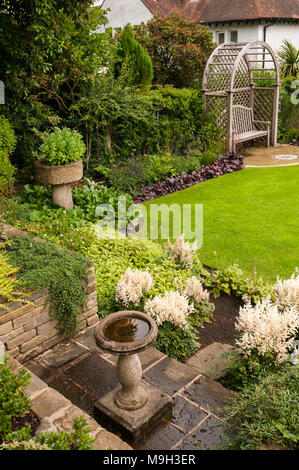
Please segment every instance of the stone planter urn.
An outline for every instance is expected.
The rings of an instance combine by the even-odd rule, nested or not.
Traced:
[[[81,158],[75,162],[66,165],[54,166],[45,165],[47,164],[42,160],[35,162],[36,174],[36,181],[40,184],[47,186],[52,185],[52,197],[54,203],[68,209],[73,209],[73,204],[71,188],[71,183],[78,181],[83,177],[83,164]]]

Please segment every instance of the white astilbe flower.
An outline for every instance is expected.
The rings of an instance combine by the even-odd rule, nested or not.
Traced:
[[[184,294],[188,297],[192,298],[197,304],[201,303],[203,301],[209,301],[209,292],[205,289],[203,287],[202,283],[194,276],[186,280],[186,286],[184,292]]]
[[[184,268],[188,268],[192,267],[193,262],[193,258],[197,251],[197,243],[195,242],[192,244],[184,240],[184,234],[182,234],[175,242],[174,244],[171,244],[169,240],[167,246],[171,252],[170,258],[179,262]]]
[[[121,302],[127,308],[131,302],[135,306],[139,305],[141,299],[145,292],[149,291],[153,287],[154,283],[152,276],[149,272],[145,271],[137,270],[133,270],[129,267],[121,277],[116,288],[116,295],[115,297],[116,301]]]
[[[278,277],[276,284],[275,283],[274,288],[275,304],[282,310],[291,307],[295,307],[299,312],[299,274],[297,269],[295,273],[291,277],[291,278],[286,280],[282,280]]]
[[[173,324],[182,328],[186,328],[187,324],[187,319],[188,315],[194,311],[194,306],[188,302],[188,298],[177,291],[171,291],[165,293],[163,297],[159,296],[155,296],[153,299],[149,300],[145,303],[144,311],[155,319],[157,325],[161,325],[163,323],[167,321],[171,322]]]
[[[299,313],[294,307],[288,308],[281,312],[276,304],[272,304],[268,296],[254,306],[247,304],[239,310],[239,316],[235,325],[237,331],[241,332],[241,338],[235,342],[240,351],[248,358],[255,348],[259,354],[271,353],[275,356],[277,365],[287,360],[288,355],[287,352],[293,341],[297,329],[299,325]]]

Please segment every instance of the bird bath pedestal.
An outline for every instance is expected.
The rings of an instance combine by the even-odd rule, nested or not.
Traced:
[[[159,421],[171,408],[171,398],[142,380],[142,368],[138,354],[152,345],[157,337],[157,326],[151,317],[140,312],[131,311],[115,312],[100,322],[95,331],[95,337],[98,347],[112,354],[118,355],[117,370],[117,375],[120,385],[95,403],[95,414],[99,421],[114,431],[120,431],[123,437],[131,441],[139,438]]]

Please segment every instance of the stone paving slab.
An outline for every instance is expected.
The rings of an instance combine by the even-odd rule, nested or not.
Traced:
[[[200,372],[205,375],[215,380],[223,376],[226,370],[229,359],[229,355],[234,349],[231,345],[227,344],[223,344],[218,342],[214,342],[198,352],[187,361],[187,365],[196,368]]]
[[[59,368],[68,364],[82,355],[86,353],[86,349],[75,343],[61,343],[52,349],[44,353],[39,357],[39,361],[43,364],[51,368]]]
[[[83,416],[87,423],[90,433],[96,440],[93,447],[97,450],[105,450],[109,449],[122,450],[133,450],[127,443],[123,441],[117,436],[109,432],[101,426],[81,409],[75,406],[64,396],[49,386],[34,374],[31,374],[30,384],[25,388],[25,394],[30,397],[32,403],[33,411],[40,420],[40,424],[36,432],[37,435],[44,432],[61,431],[71,432],[73,425],[74,418]],[[9,364],[16,371],[20,369],[24,369],[28,371],[26,368],[13,358],[9,357]]]
[[[226,438],[225,435],[223,424],[222,422],[215,418],[210,416],[190,435],[186,436],[175,448],[177,450],[220,450]]]
[[[213,380],[206,377],[202,376],[193,383],[190,387],[185,389],[181,395],[186,398],[195,403],[202,408],[217,414],[217,415],[222,416],[223,412],[219,410],[225,405],[225,404],[234,394],[219,383]]]
[[[89,415],[93,416],[93,406],[97,399],[97,397],[93,395],[83,388],[74,383],[71,379],[62,375],[55,377],[48,381],[48,385],[64,395],[68,399],[75,405],[83,410],[89,414]]]
[[[143,375],[144,380],[145,380],[155,387],[163,391],[172,396],[186,385],[193,380],[199,375],[198,371],[193,368],[186,365],[175,360],[165,356],[165,359],[159,362],[155,365],[146,371]]]
[[[46,382],[54,375],[55,375],[55,371],[43,365],[38,362],[38,359],[33,359],[26,362],[26,368],[31,372],[35,374],[42,380]]]
[[[164,419],[152,432],[147,435],[145,435],[145,439],[141,441],[134,444],[134,450],[168,450],[172,448],[175,444],[183,439],[185,435],[182,431],[173,426],[167,419]]]
[[[95,339],[94,332],[95,327],[93,326],[89,328],[85,331],[86,332],[81,333],[74,338],[74,341],[78,344],[82,345],[89,350],[93,352],[97,352],[102,355],[103,354],[107,355],[107,353],[102,350],[96,343]]]
[[[177,396],[173,407],[172,416],[171,422],[176,425],[185,432],[189,432],[195,428],[200,422],[208,416],[207,413],[201,410],[193,404],[188,401],[181,396]]]
[[[116,373],[116,367],[107,361],[96,353],[93,353],[88,357],[69,367],[64,372],[65,375],[72,379],[71,380],[99,398],[100,398],[109,392],[119,384]]]

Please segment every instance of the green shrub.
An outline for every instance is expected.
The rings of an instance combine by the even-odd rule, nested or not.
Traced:
[[[265,377],[258,383],[248,388],[230,402],[226,409],[226,415],[225,417],[227,429],[235,432],[236,436],[228,445],[230,449],[254,450],[258,448],[264,443],[268,443],[281,446],[286,449],[294,450],[299,448],[298,427],[298,415],[299,411],[298,398],[298,390],[299,366],[289,366]]]
[[[16,137],[14,131],[12,127],[7,119],[0,115],[0,150],[2,150],[10,154],[14,151],[16,144]]]
[[[15,432],[10,433],[6,436],[5,443],[0,448],[7,450],[93,450],[93,443],[95,439],[89,434],[89,430],[87,427],[87,423],[83,416],[75,419],[73,423],[73,432],[68,433],[61,431],[41,434],[32,438],[30,426]]]
[[[11,126],[7,119],[0,115],[0,197],[2,198],[9,193],[14,182],[13,176],[16,170],[9,160],[9,154],[11,154],[15,148],[16,143],[16,139],[14,131]]]
[[[266,352],[264,355],[259,354],[258,351],[253,351],[247,359],[242,355],[236,352],[230,353],[229,360],[227,366],[227,370],[224,376],[219,381],[226,387],[236,391],[240,391],[249,386],[259,382],[262,378],[267,376],[270,373],[279,371],[283,366],[278,367],[275,363],[275,355]]]
[[[20,287],[20,283],[18,281],[15,276],[18,271],[18,268],[14,267],[9,264],[9,256],[4,250],[0,248],[0,304],[0,309],[5,309],[7,308],[1,301],[11,302],[12,301],[21,300],[23,294],[19,291]]]
[[[88,269],[90,262],[79,254],[59,249],[55,246],[49,243],[35,241],[30,238],[24,238],[20,237],[13,240],[11,244],[12,250],[10,256],[10,262],[15,266],[21,266],[17,274],[23,285],[29,289],[47,289],[48,293],[49,309],[50,316],[56,319],[58,331],[62,335],[68,334],[76,329],[77,323],[77,318],[82,312],[82,307],[86,304],[86,300],[84,292],[84,281],[86,285],[88,274]]]
[[[67,210],[56,205],[52,202],[51,191],[43,186],[25,185],[24,189],[20,195],[14,200],[7,201],[9,206],[6,209],[4,217],[7,222],[17,226],[22,229],[29,231],[42,238],[46,238],[50,241],[57,242],[57,236],[63,246],[71,250],[80,251],[80,247],[86,246],[94,235],[91,223],[95,223],[104,217],[107,219],[107,213],[98,214],[96,210],[99,205],[104,204],[109,204],[113,207],[110,212],[111,220],[118,221],[119,202],[128,208],[133,202],[131,196],[124,194],[117,189],[108,188],[102,185],[86,179],[86,185],[77,188],[73,188],[74,209]]]
[[[215,297],[219,296],[221,292],[227,293],[230,296],[232,292],[236,296],[253,301],[255,303],[268,295],[272,293],[272,286],[263,281],[262,278],[257,279],[253,277],[248,276],[239,268],[237,264],[235,264],[224,269],[219,269],[210,273],[205,273],[204,283]]]
[[[134,202],[131,196],[121,192],[121,185],[117,183],[118,189],[111,189],[94,182],[91,180],[86,179],[86,185],[73,189],[73,198],[75,206],[81,209],[83,218],[88,221],[93,223],[99,220],[99,218],[96,214],[96,208],[102,204],[110,204],[113,208],[115,219],[118,220],[118,208],[119,198],[122,196],[127,208]]]
[[[183,329],[169,322],[165,322],[159,326],[158,332],[158,336],[154,346],[158,350],[172,358],[179,360],[186,359],[194,354],[198,348],[197,335],[196,331],[190,324],[187,329]]]
[[[82,157],[85,151],[85,145],[81,135],[75,130],[71,130],[66,128],[62,129],[57,128],[46,137],[40,147],[39,158],[44,159],[48,165],[52,166],[69,164],[78,160]]]
[[[278,138],[284,142],[289,142],[293,138],[299,136],[295,129],[298,127],[299,117],[299,105],[292,102],[291,98],[293,93],[296,93],[295,97],[298,97],[298,88],[293,88],[295,82],[298,83],[298,78],[294,76],[288,76],[283,79],[281,84],[280,93],[279,113],[278,126]],[[291,130],[294,129],[296,135],[294,135],[294,131]]]
[[[13,418],[21,417],[31,410],[31,402],[23,393],[25,388],[29,383],[31,375],[26,370],[20,369],[17,373],[13,373],[12,367],[6,364],[0,364],[0,440],[5,440],[8,433],[12,432],[12,424]]]

